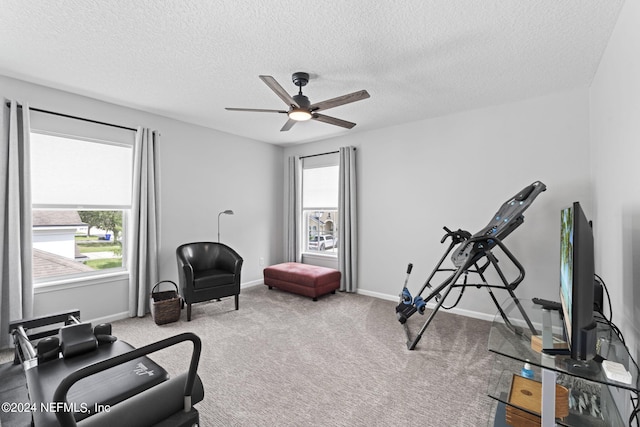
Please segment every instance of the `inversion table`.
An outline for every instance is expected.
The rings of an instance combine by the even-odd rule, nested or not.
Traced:
[[[92,329],[92,324],[80,322],[78,309],[27,320],[18,320],[10,323],[9,330],[15,345],[14,364],[21,363],[24,369],[29,397],[28,407],[34,427],[65,426],[111,426],[115,425],[138,426],[198,426],[200,416],[193,405],[203,399],[204,389],[197,372],[201,348],[200,338],[190,332],[168,338],[137,349],[111,335],[111,324],[101,324]],[[193,347],[188,372],[169,378],[168,372],[146,355],[185,341],[192,341]]]
[[[517,333],[522,329],[510,322],[491,289],[506,290],[515,303],[534,336],[537,332],[523,309],[514,291],[524,278],[525,272],[524,268],[502,242],[507,236],[523,223],[524,219],[523,213],[541,192],[546,191],[546,187],[541,181],[535,181],[504,203],[486,227],[473,235],[463,230],[452,231],[445,227],[446,235],[441,239],[442,244],[450,237],[451,241],[447,249],[416,296],[412,297],[407,285],[413,264],[408,265],[407,274],[396,310],[397,319],[402,324],[407,336],[407,348],[413,351],[432,320],[440,308],[453,308],[459,302],[467,286],[485,287],[506,324]],[[417,312],[424,314],[427,303],[433,299],[437,302],[416,336],[412,338],[407,323],[408,318]],[[497,246],[518,270],[518,276],[511,283],[503,272],[493,251]],[[484,273],[490,265],[494,268],[500,280],[501,284],[488,284]],[[443,307],[443,303],[453,288],[461,288],[458,298],[452,307]],[[445,280],[435,287],[430,283],[436,273],[445,272],[449,274]],[[450,253],[454,268],[442,268],[442,264]],[[481,283],[468,283],[469,273],[477,274]],[[428,288],[432,293],[422,298],[422,293]],[[462,278],[462,283],[457,282]]]

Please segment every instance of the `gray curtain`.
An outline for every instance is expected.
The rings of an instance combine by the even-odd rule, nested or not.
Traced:
[[[356,193],[356,176],[355,149],[351,146],[339,148],[340,161],[339,164],[339,185],[338,226],[338,254],[339,268],[342,274],[340,290],[348,292],[357,292],[357,261],[358,257],[357,244],[357,216]]]
[[[0,199],[3,203],[0,213],[0,272],[2,279],[0,290],[0,348],[8,347],[10,340],[8,325],[10,321],[33,316],[32,237],[32,215],[31,210],[29,141],[30,137],[29,108],[25,103],[21,109],[15,101],[11,101],[9,107],[3,99],[3,111],[0,124],[1,133],[0,138]]]
[[[129,246],[128,263],[130,273],[129,316],[143,316],[150,310],[149,303],[151,289],[158,281],[158,234],[156,172],[157,168],[157,157],[156,153],[159,135],[157,132],[144,128],[138,127],[136,135],[134,154],[134,173],[130,231],[128,235],[130,242]]]
[[[301,262],[301,252],[300,243],[298,237],[301,214],[302,193],[301,192],[301,175],[302,171],[300,158],[297,156],[291,156],[288,160],[288,193],[286,241],[287,248],[287,262]]]

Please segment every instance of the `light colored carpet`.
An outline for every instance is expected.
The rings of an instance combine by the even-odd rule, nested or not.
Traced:
[[[262,286],[242,290],[239,311],[234,311],[233,298],[193,305],[192,322],[186,322],[186,309],[179,322],[157,326],[150,316],[114,322],[113,331],[117,337],[137,347],[185,331],[195,332],[203,341],[199,372],[205,387],[205,400],[197,405],[203,426],[385,426],[412,425],[435,426],[486,426],[490,417],[491,399],[487,397],[488,381],[493,359],[487,348],[490,323],[443,312],[438,313],[415,350],[407,351],[405,334],[394,313],[395,303],[361,295],[338,293],[321,298],[317,301]],[[173,374],[187,370],[191,344],[184,343],[150,356]],[[413,330],[418,330],[426,318],[416,314],[409,321]]]
[[[361,295],[338,293],[321,298],[317,301],[261,286],[244,289],[240,297],[240,311],[233,310],[233,299],[193,305],[192,322],[186,322],[186,312],[179,322],[157,327],[151,317],[114,322],[114,334],[137,347],[183,331],[192,331],[202,339],[203,349],[199,372],[205,386],[205,400],[198,405],[203,426],[388,426],[405,425],[448,426],[478,426],[487,424],[491,399],[486,395],[492,358],[487,348],[490,323],[442,312],[438,313],[415,351],[407,351],[405,334],[395,315],[395,303]],[[184,350],[162,352],[153,358],[166,368],[187,367],[184,355],[189,352],[190,344],[184,344]],[[418,330],[425,318],[416,314],[409,320],[413,329]]]

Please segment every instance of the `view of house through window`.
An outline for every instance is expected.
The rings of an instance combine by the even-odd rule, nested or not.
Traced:
[[[133,145],[33,132],[31,136],[31,169],[33,240],[33,273],[36,284],[66,277],[78,277],[95,275],[108,270],[124,270],[125,238],[127,218],[131,202]]]
[[[328,255],[337,256],[338,246],[338,192],[339,168],[337,155],[331,154],[303,159],[302,194],[302,222],[305,232],[302,233],[304,253],[319,253]]]
[[[124,267],[122,255],[123,226],[123,211],[90,211],[33,209],[33,269],[34,279],[43,279],[87,273],[107,269],[120,268]]]
[[[338,240],[337,231],[337,209],[325,210],[316,211],[304,210],[304,222],[307,226],[308,231],[307,236],[308,241],[307,248],[310,251],[314,251],[333,254],[337,253]]]

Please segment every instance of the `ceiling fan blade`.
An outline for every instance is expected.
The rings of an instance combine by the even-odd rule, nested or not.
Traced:
[[[281,129],[280,131],[287,131],[291,129],[292,127],[296,122],[295,120],[289,119]]]
[[[312,116],[312,119],[315,120],[334,125],[343,127],[349,129],[353,128],[357,124],[352,122],[351,122],[321,114],[314,113]]]
[[[270,88],[289,106],[293,105],[299,107],[298,103],[294,100],[292,96],[288,94],[288,93],[272,76],[260,75],[259,78]]]
[[[312,112],[317,111],[325,110],[331,108],[365,99],[370,97],[369,93],[365,90],[361,90],[353,93],[341,96],[313,104],[309,107]]]
[[[236,111],[257,112],[264,112],[283,113],[287,113],[287,111],[285,110],[262,109],[239,108],[231,108],[227,107],[226,110],[232,111]]]

